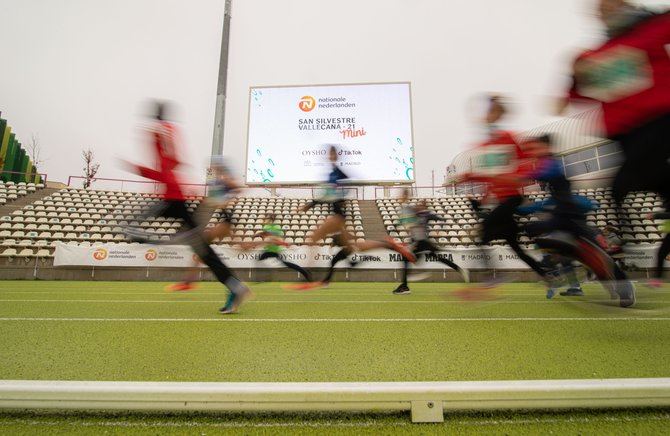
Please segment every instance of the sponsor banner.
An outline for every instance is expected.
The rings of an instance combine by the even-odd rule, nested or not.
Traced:
[[[197,258],[188,246],[153,245],[117,245],[113,244],[85,247],[58,243],[55,252],[54,266],[142,267],[155,267],[182,268],[195,266]],[[473,269],[487,267],[499,269],[529,269],[510,248],[496,246],[483,249],[467,248],[445,250],[436,255],[421,256],[414,269],[435,269],[446,268],[437,258],[445,258],[464,268]],[[287,261],[308,267],[327,268],[339,248],[335,247],[301,247],[284,250],[280,256]],[[259,262],[261,251],[240,251],[229,247],[212,246],[216,253],[230,268],[277,268],[284,267],[276,259]],[[402,267],[402,259],[399,254],[388,250],[373,250],[368,252],[353,254],[350,259],[359,263],[359,268],[382,269],[396,269]],[[348,268],[348,262],[341,262],[337,268]],[[531,251],[531,255],[539,259],[540,253]]]
[[[328,158],[328,145],[337,144],[338,164],[353,182],[414,182],[414,156],[409,83],[365,84],[270,87],[259,87],[250,89],[246,181],[251,184],[273,184],[312,183],[324,181],[331,168]]]
[[[623,261],[625,265],[631,268],[654,268],[656,261],[656,255],[659,245],[651,244],[637,244],[624,247]],[[670,267],[670,263],[668,258],[665,259],[665,268]]]

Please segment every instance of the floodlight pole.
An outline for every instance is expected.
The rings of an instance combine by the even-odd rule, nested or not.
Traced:
[[[211,153],[213,155],[221,155],[223,151],[226,94],[228,65],[231,14],[232,0],[225,0],[223,29],[222,30],[222,38],[220,54],[220,61],[217,88],[215,115],[213,134],[213,139]]]

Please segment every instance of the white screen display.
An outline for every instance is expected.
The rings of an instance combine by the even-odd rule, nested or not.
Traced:
[[[335,145],[338,151],[337,165],[354,181],[363,183],[384,182],[414,182],[414,152],[412,134],[410,83],[386,83],[381,84],[329,85],[286,87],[258,87],[250,89],[246,179],[249,184],[279,184],[312,183],[323,181],[331,169],[327,156],[330,145]]]

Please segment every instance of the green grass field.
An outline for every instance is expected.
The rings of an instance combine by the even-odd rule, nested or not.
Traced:
[[[193,293],[166,293],[163,283],[129,282],[0,282],[0,379],[186,381],[420,381],[656,377],[669,377],[670,291],[639,289],[639,301],[635,308],[623,309],[605,304],[604,293],[596,284],[585,287],[588,297],[545,299],[542,287],[534,284],[507,284],[492,301],[465,303],[449,295],[449,291],[463,285],[423,283],[412,284],[412,295],[393,296],[391,283],[335,283],[330,288],[304,292],[286,291],[277,283],[254,284],[256,298],[244,306],[240,314],[227,317],[217,314],[225,295],[219,284],[204,283]],[[355,433],[438,432],[571,433],[657,433],[670,431],[670,414],[664,410],[545,414],[481,414],[449,416],[443,425],[411,425],[406,415],[339,415],[113,416],[94,414],[0,414],[0,432],[16,434],[52,433],[135,432],[150,434],[238,432],[242,433],[329,432]]]

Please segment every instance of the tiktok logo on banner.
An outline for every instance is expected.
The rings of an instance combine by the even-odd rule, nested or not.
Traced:
[[[316,106],[316,100],[311,96],[304,96],[299,100],[298,107],[304,112],[309,112],[313,110]]]

